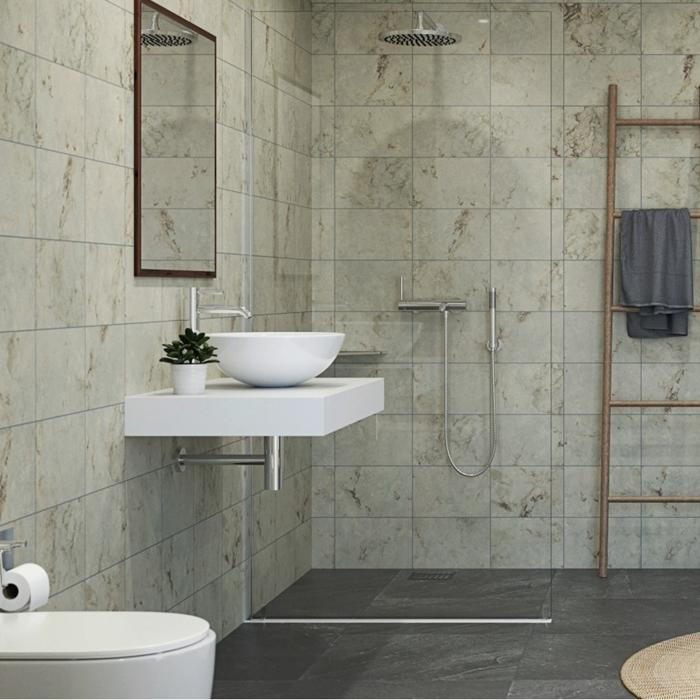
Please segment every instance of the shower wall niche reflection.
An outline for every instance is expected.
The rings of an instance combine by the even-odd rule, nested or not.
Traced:
[[[215,37],[146,0],[141,3],[139,39],[137,43],[137,205],[136,227],[137,231],[136,274],[158,276],[215,276],[216,178],[216,48]]]

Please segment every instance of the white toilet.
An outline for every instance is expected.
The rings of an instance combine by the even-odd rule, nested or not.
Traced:
[[[210,698],[213,684],[216,638],[207,621],[193,616],[169,613],[135,612],[23,612],[0,615],[0,698]]]

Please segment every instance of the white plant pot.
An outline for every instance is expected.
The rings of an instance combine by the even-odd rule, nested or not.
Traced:
[[[207,374],[207,364],[172,364],[172,376],[174,393],[180,395],[195,395],[204,393],[205,389]]]

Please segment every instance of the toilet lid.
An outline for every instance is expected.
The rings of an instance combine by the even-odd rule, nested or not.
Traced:
[[[171,613],[137,612],[44,612],[0,613],[0,661],[4,659],[92,659],[142,656],[180,649],[196,643],[204,638],[210,629],[208,621],[194,616]]]

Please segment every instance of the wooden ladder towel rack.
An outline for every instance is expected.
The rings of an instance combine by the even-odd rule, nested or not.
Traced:
[[[600,522],[598,564],[598,575],[605,578],[608,572],[609,524],[609,509],[611,503],[660,503],[664,502],[683,503],[700,503],[700,496],[626,496],[610,494],[610,427],[611,409],[617,407],[636,407],[640,408],[657,407],[700,407],[700,400],[612,400],[612,339],[613,313],[618,312],[626,313],[638,311],[636,307],[613,304],[615,221],[621,217],[621,213],[615,209],[616,155],[617,128],[632,126],[700,126],[700,118],[690,119],[670,119],[618,118],[617,85],[611,84],[608,89],[606,225],[604,277],[604,329],[602,395],[601,464],[600,491]],[[691,211],[691,219],[700,219],[700,211]],[[693,311],[700,311],[700,306],[695,305]]]

